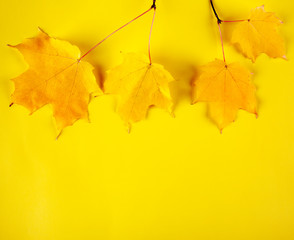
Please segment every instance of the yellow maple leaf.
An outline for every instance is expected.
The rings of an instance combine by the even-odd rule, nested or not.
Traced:
[[[161,65],[152,63],[150,65],[148,58],[146,56],[133,53],[125,54],[124,62],[120,65],[108,71],[108,76],[104,85],[105,93],[107,93],[119,95],[119,101],[117,111],[130,130],[131,124],[139,121],[145,118],[149,107],[154,106],[164,109],[171,113],[172,109],[172,101],[169,88],[169,82],[174,80],[170,73],[165,70]]]
[[[255,87],[251,80],[251,73],[238,63],[227,64],[223,61],[216,59],[215,61],[202,66],[200,75],[193,82],[193,103],[202,102],[209,102],[209,111],[212,118],[216,123],[222,132],[222,129],[235,120],[238,109],[242,109],[257,115],[256,106]]]
[[[269,12],[265,12],[264,7],[262,6],[252,10],[249,20],[238,23],[233,32],[231,42],[238,45],[243,54],[254,62],[258,56],[262,53],[264,53],[273,58],[285,58],[285,44],[283,38],[279,35],[278,28],[283,22],[273,13]]]
[[[15,90],[12,96],[12,103],[22,105],[28,109],[32,113],[47,104],[51,104],[53,108],[53,114],[56,120],[56,124],[59,131],[66,127],[72,125],[77,119],[88,119],[88,104],[90,100],[91,93],[103,94],[101,90],[96,83],[96,79],[93,73],[93,68],[89,63],[79,60],[80,56],[80,50],[66,41],[59,40],[51,37],[46,33],[40,29],[40,33],[36,37],[24,40],[21,44],[14,46],[10,46],[19,50],[24,57],[29,66],[28,70],[19,76],[12,80],[15,85]]]

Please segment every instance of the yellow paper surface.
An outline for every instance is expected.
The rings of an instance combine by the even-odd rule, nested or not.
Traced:
[[[294,109],[293,16],[294,2],[283,0],[214,1],[220,17],[228,20],[247,18],[251,9],[264,4],[266,11],[274,11],[284,22],[280,30],[286,41],[288,62],[282,59],[271,59],[263,55],[253,64],[228,43],[234,24],[222,25],[225,42],[225,50],[228,63],[238,61],[254,73],[253,80],[257,87],[259,118],[240,110],[236,122],[225,128],[222,135],[207,116],[206,104],[191,105],[191,92],[190,81],[198,72],[200,66],[217,58],[222,58],[221,45],[217,26],[208,1],[194,1],[158,0],[158,8],[152,38],[152,51],[153,61],[162,65],[172,74],[176,81],[170,85],[175,105],[175,119],[160,109],[151,109],[146,120],[134,125],[129,135],[120,118],[115,112],[116,99],[109,95],[96,98],[89,105],[91,124],[81,120],[72,127],[66,128],[57,142],[56,130],[51,107],[47,106],[29,116],[29,112],[21,106],[8,107],[14,87],[10,80],[26,70],[27,66],[22,57],[17,51],[6,46],[20,43],[23,39],[37,35],[39,26],[51,35],[77,45],[84,53],[111,32],[150,7],[153,1],[117,0],[100,1],[88,0],[44,0],[10,1],[2,0],[0,4],[0,229],[0,240],[73,240],[77,239],[142,240],[190,240],[194,239],[209,240],[294,240]],[[124,53],[133,52],[147,53],[149,31],[152,18],[152,12],[106,41],[85,59],[105,75],[105,71],[121,63]]]

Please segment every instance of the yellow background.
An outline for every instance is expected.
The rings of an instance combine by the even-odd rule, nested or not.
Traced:
[[[232,19],[247,18],[251,9],[264,4],[267,11],[274,11],[285,23],[280,29],[286,40],[288,61],[269,58],[263,54],[254,65],[236,51],[228,42],[232,25],[224,24],[225,45],[228,62],[240,61],[254,73],[253,79],[256,85],[259,104],[259,120],[253,115],[240,111],[237,120],[220,134],[216,127],[207,117],[205,104],[190,105],[190,81],[201,65],[222,57],[218,31],[208,1],[182,0],[158,0],[158,8],[152,39],[152,52],[154,61],[163,65],[177,80],[170,85],[175,102],[175,118],[158,109],[152,109],[148,115],[148,119],[135,125],[131,133],[127,133],[121,120],[115,112],[115,99],[111,96],[101,96],[90,103],[91,124],[81,121],[66,129],[58,141],[55,140],[56,130],[50,106],[45,107],[29,117],[27,110],[20,106],[8,108],[10,95],[13,91],[12,79],[28,68],[21,55],[5,44],[19,44],[23,39],[35,36],[39,25],[51,35],[77,44],[83,53],[112,31],[150,7],[152,0],[85,0],[81,1],[73,0],[1,0],[0,5],[0,137],[0,240],[59,240],[90,239],[113,240],[176,240],[181,239],[222,240],[290,240],[294,239],[294,72],[293,54],[294,2],[285,0],[250,0],[246,1],[214,0],[221,18]],[[122,62],[122,53],[131,52],[147,53],[148,37],[152,14],[152,12],[115,35],[88,56],[87,60],[104,72]]]

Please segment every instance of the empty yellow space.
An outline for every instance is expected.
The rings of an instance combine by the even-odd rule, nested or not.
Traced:
[[[177,81],[170,83],[171,93],[174,100],[174,118],[167,112],[154,108],[149,111],[147,119],[134,125],[129,135],[122,121],[116,113],[116,99],[109,94],[93,99],[89,106],[90,122],[80,121],[65,130],[56,142],[55,138],[57,133],[51,106],[46,106],[30,115],[28,110],[18,105],[9,108],[10,96],[15,88],[11,80],[29,68],[20,53],[6,45],[15,45],[27,38],[37,36],[39,26],[53,36],[77,45],[84,53],[118,27],[150,8],[152,0],[82,0],[1,0],[0,6],[0,240],[79,240],[85,239],[118,240],[294,240],[294,51],[293,46],[294,2],[285,0],[251,0],[245,1],[215,0],[215,5],[221,18],[229,20],[247,18],[252,9],[264,4],[266,11],[275,12],[284,22],[280,29],[286,43],[288,60],[272,59],[262,54],[254,64],[237,51],[229,42],[235,24],[222,24],[225,52],[228,63],[238,62],[253,73],[252,79],[257,88],[259,118],[244,111],[239,111],[237,120],[220,133],[216,126],[208,117],[206,105],[202,103],[191,105],[191,79],[199,73],[199,67],[218,58],[222,60],[222,49],[217,25],[208,1],[177,0],[158,0],[151,47],[153,61],[164,66]],[[85,58],[103,75],[122,62],[124,54],[131,52],[148,54],[148,39],[152,16],[151,12],[110,38]]]

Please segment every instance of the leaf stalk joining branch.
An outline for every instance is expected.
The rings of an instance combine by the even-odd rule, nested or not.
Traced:
[[[213,10],[214,14],[217,19],[218,24],[221,24],[223,22],[219,17],[217,13],[212,0],[210,0],[210,3]]]

